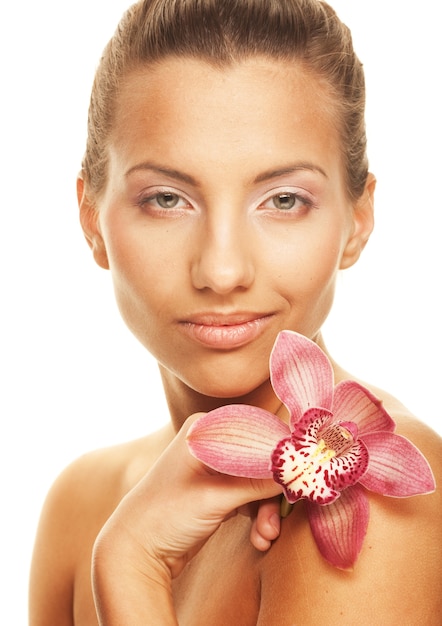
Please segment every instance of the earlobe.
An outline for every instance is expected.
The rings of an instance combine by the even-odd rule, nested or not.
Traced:
[[[103,238],[100,231],[98,220],[98,210],[88,195],[85,183],[83,178],[80,173],[77,179],[77,196],[79,208],[80,222],[85,238],[93,253],[94,259],[99,266],[105,269],[109,269],[109,264],[106,250]]]
[[[340,269],[345,269],[352,266],[359,258],[372,232],[374,225],[374,192],[376,184],[376,180],[373,174],[369,173],[364,191],[362,195],[357,201],[353,209],[353,231],[345,247],[343,255],[341,260]]]

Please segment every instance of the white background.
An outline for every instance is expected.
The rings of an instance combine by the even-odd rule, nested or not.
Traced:
[[[29,559],[42,499],[54,478],[71,459],[88,450],[146,434],[168,419],[155,364],[125,328],[115,307],[109,274],[95,267],[77,223],[75,180],[84,148],[87,105],[94,68],[103,47],[128,3],[123,0],[78,0],[74,3],[26,0],[1,7],[1,208],[0,212],[1,330],[0,344],[1,366],[1,497],[0,574],[1,612],[10,624],[26,624],[26,600]],[[441,376],[441,275],[441,152],[440,39],[437,1],[405,2],[398,0],[337,0],[332,4],[352,29],[357,50],[366,67],[368,94],[367,117],[371,166],[378,179],[376,205],[377,227],[359,264],[341,276],[334,310],[324,334],[334,357],[355,374],[393,393],[433,428],[442,433],[440,400]]]

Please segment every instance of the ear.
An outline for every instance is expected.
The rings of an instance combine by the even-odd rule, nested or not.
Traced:
[[[94,259],[99,266],[105,269],[109,269],[109,264],[106,250],[103,238],[100,230],[98,216],[98,210],[88,195],[86,185],[81,174],[77,178],[77,196],[79,208],[80,222],[85,238],[93,253]]]
[[[353,208],[353,230],[345,247],[341,260],[340,269],[345,269],[352,266],[359,258],[372,232],[374,225],[374,192],[376,184],[376,180],[373,174],[369,173],[363,194],[356,202]]]

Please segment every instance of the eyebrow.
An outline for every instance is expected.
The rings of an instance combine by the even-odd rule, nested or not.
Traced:
[[[328,178],[327,174],[320,166],[307,162],[302,162],[275,169],[265,171],[257,176],[253,181],[254,184],[263,182],[299,171],[310,171],[321,174],[323,177]],[[193,186],[198,188],[199,184],[192,176],[178,170],[157,165],[151,162],[143,162],[130,168],[125,174],[126,178],[136,171],[149,170],[172,178]]]
[[[264,182],[271,179],[280,177],[285,175],[294,173],[298,171],[305,171],[305,170],[320,174],[327,179],[329,179],[325,171],[319,166],[312,163],[306,162],[301,162],[303,163],[298,163],[284,167],[268,170],[260,174],[254,179],[254,183]]]
[[[178,170],[156,165],[150,162],[144,162],[131,167],[125,174],[126,177],[130,176],[134,172],[142,170],[149,170],[161,174],[188,184],[194,186],[199,186],[197,182],[193,177]]]

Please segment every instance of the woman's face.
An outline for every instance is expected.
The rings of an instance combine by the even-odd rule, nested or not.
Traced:
[[[121,313],[130,329],[168,372],[198,392],[217,397],[238,397],[253,390],[268,378],[268,359],[277,332],[290,328],[314,339],[331,308],[337,271],[355,262],[371,228],[371,209],[354,207],[347,197],[333,112],[317,81],[291,63],[255,58],[218,70],[201,61],[172,58],[128,76],[118,102],[115,124],[109,147],[108,183],[94,215],[83,201],[82,222],[100,265],[110,268]]]

